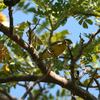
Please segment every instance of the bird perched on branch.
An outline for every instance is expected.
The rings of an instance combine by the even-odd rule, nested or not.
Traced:
[[[20,3],[20,0],[3,0],[4,4],[9,7],[15,6],[19,1]]]
[[[69,39],[66,39],[62,41],[58,41],[50,45],[50,47],[49,47],[43,51],[44,52],[40,54],[40,57],[43,59],[54,57],[56,57],[63,53],[63,52],[67,47],[68,45],[72,43]]]

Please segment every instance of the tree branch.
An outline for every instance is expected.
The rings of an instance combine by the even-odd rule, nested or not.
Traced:
[[[95,70],[90,79],[90,81],[87,86],[86,90],[87,92],[90,85],[93,81],[96,74],[97,74],[97,70]]]
[[[96,98],[88,92],[81,88],[77,85],[76,87],[75,85],[73,89],[73,82],[71,81],[69,81],[63,77],[62,77],[58,75],[52,71],[46,76],[48,77],[46,77],[42,80],[41,81],[41,82],[52,83],[60,85],[62,87],[67,89],[71,91],[74,89],[75,93],[75,95],[77,95],[83,98],[85,99],[83,100],[96,100]],[[15,76],[4,78],[0,78],[0,83],[14,82],[17,81],[30,81],[28,82],[32,81],[35,81],[39,79],[43,78],[43,76],[38,77],[40,76],[28,75],[26,76]]]

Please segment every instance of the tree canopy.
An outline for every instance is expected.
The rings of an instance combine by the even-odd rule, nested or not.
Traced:
[[[13,86],[15,89],[18,85],[26,89],[21,98],[23,100],[27,99],[28,100],[58,100],[62,99],[67,100],[65,99],[78,100],[100,100],[100,80],[99,82],[100,74],[100,68],[99,64],[100,58],[100,34],[99,36],[100,30],[100,0],[1,0],[0,3],[0,43],[0,100],[12,100],[19,99],[10,95],[10,92]],[[65,25],[71,17],[75,19],[83,28],[89,30],[89,26],[94,24],[98,27],[96,32],[92,33],[79,33],[79,37],[77,42],[75,43],[67,36],[71,33],[66,29],[60,31],[59,28],[65,26]],[[21,13],[26,14],[28,17],[31,13],[32,19],[18,23],[18,25],[14,25],[15,17],[12,16],[18,11]],[[93,94],[89,89],[92,88],[99,93],[97,95]],[[2,12],[6,10],[9,16],[8,15],[9,21],[6,17]],[[53,88],[58,90],[54,93],[50,92]],[[62,88],[55,88],[59,86]]]

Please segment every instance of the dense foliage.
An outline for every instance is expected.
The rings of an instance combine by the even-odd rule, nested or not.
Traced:
[[[100,76],[100,68],[99,64],[100,56],[100,35],[99,37],[100,29],[100,0],[15,0],[17,1],[9,0],[0,0],[0,11],[2,12],[6,9],[9,15],[9,27],[3,21],[7,21],[4,14],[0,13],[0,59],[0,95],[2,100],[6,100],[4,98],[8,100],[14,100],[13,96],[10,96],[10,92],[13,86],[15,89],[17,85],[21,86],[26,89],[26,90],[21,99],[23,100],[27,97],[28,100],[55,100],[55,99],[59,100],[61,99],[66,100],[66,98],[73,100],[100,100],[100,84],[99,80]],[[73,17],[83,28],[89,30],[89,26],[94,24],[98,27],[96,32],[92,33],[79,33],[79,38],[76,44],[72,41],[68,36],[70,34],[69,30],[65,29],[60,32],[59,28],[65,26],[69,18]],[[29,19],[31,15],[33,19],[26,21],[22,22],[17,25],[13,25],[15,19],[12,15],[19,11],[21,13],[29,15]],[[91,93],[90,88],[94,89],[95,92],[97,92],[97,95]],[[51,92],[54,87],[55,93]],[[92,19],[95,18],[96,22]]]

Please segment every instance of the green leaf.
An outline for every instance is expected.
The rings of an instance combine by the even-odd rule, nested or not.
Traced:
[[[87,79],[82,83],[87,86],[89,84],[90,80],[91,79]],[[92,85],[92,82],[94,81],[92,81],[90,85]]]
[[[28,3],[24,5],[23,9],[27,9],[30,5],[30,3]]]
[[[28,23],[27,22],[23,22],[21,23],[15,27],[15,31],[17,31],[19,36],[22,37],[24,30],[28,27]]]
[[[58,90],[57,89],[56,95],[59,96],[60,95],[60,91]]]
[[[39,33],[45,29],[46,29],[46,28],[48,25],[49,24],[47,20],[46,20],[42,22],[41,25],[37,28],[36,32]]]
[[[3,2],[0,2],[0,11],[4,10],[6,8],[6,4],[5,6]]]
[[[95,62],[97,61],[97,56],[96,55],[92,55],[92,61]]]
[[[62,40],[66,37],[67,34],[68,36],[69,32],[67,30],[63,30],[63,31],[55,33],[51,38],[51,41],[54,42]]]
[[[48,41],[50,33],[49,35],[49,32],[47,32],[43,33],[41,36],[40,34],[40,39],[41,39],[45,47],[46,46],[47,46]]]
[[[61,94],[61,96],[65,96],[66,91],[64,90],[66,89],[62,89]]]
[[[86,19],[85,21],[89,24],[92,25],[93,23],[94,22],[90,19]]]
[[[49,98],[50,100],[54,100],[54,96],[51,94],[50,93]]]
[[[79,22],[80,26],[83,22],[83,17]]]
[[[27,22],[23,22],[21,23],[16,27],[19,31],[23,31],[28,25],[28,23]]]
[[[39,19],[35,16],[34,15],[33,20],[34,24],[37,24],[38,20]]]
[[[88,26],[86,22],[84,20],[83,25],[83,27],[86,28],[88,28]]]
[[[100,12],[100,7],[99,7],[95,10],[98,12]]]
[[[99,52],[100,54],[100,44],[97,44],[94,48],[94,52],[98,54]]]
[[[32,35],[32,46],[36,48],[38,46],[42,45],[42,42],[40,38],[34,33],[30,35]]]
[[[31,12],[34,13],[32,12],[36,13],[37,12],[35,8],[33,7],[30,8],[29,9],[28,7],[27,12]]]

